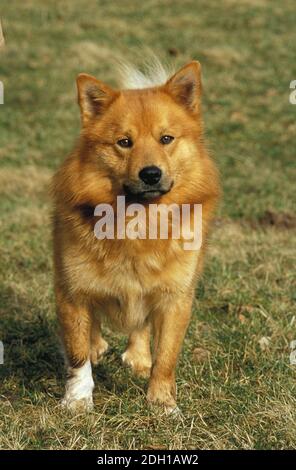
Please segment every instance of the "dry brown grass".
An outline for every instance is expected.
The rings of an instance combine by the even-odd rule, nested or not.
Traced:
[[[295,218],[295,166],[294,145],[295,109],[288,101],[290,81],[296,77],[295,57],[291,46],[295,38],[294,1],[230,0],[212,2],[187,0],[183,2],[149,0],[136,8],[133,0],[102,2],[80,0],[49,2],[11,0],[7,3],[2,21],[6,40],[5,52],[1,51],[0,78],[5,83],[5,104],[0,110],[0,258],[0,340],[4,341],[5,363],[0,368],[0,449],[76,449],[197,448],[206,449],[296,448],[295,366],[289,364],[289,342],[295,338],[295,229],[277,221],[288,216]],[[184,417],[178,421],[158,416],[145,402],[145,382],[136,380],[121,365],[119,358],[125,343],[125,338],[106,332],[112,350],[95,370],[95,411],[87,415],[72,416],[64,413],[58,405],[63,392],[64,375],[55,319],[52,286],[49,180],[54,169],[71,148],[79,127],[79,114],[75,101],[75,75],[85,71],[106,80],[114,80],[108,53],[116,51],[133,57],[141,42],[166,59],[172,59],[178,66],[193,58],[201,60],[204,77],[204,107],[208,138],[221,170],[224,192],[224,202],[213,231],[205,273],[197,289],[197,300],[178,370],[178,398]]]

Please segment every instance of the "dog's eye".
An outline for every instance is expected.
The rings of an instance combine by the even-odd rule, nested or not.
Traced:
[[[160,142],[165,145],[170,144],[174,139],[174,137],[169,135],[164,135],[160,138]]]
[[[117,143],[120,147],[124,148],[128,148],[132,147],[133,143],[131,139],[127,138],[125,138],[118,140]]]

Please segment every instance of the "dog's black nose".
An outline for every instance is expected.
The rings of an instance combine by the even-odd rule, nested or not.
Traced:
[[[139,176],[142,181],[146,184],[150,185],[154,185],[160,181],[162,173],[161,169],[156,166],[146,166],[148,167],[144,167],[139,173]]]

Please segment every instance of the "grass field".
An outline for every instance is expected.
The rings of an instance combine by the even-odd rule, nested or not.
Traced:
[[[0,7],[6,46],[0,54],[0,76],[5,88],[5,104],[0,106],[0,337],[5,347],[5,364],[0,366],[0,448],[9,449],[206,449],[296,448],[296,402],[295,369],[289,362],[289,342],[296,338],[295,285],[295,153],[296,107],[289,103],[289,83],[296,78],[295,43],[295,0],[183,0],[146,0],[142,5],[131,0],[10,1]],[[221,171],[224,195],[212,235],[204,277],[198,287],[193,317],[178,368],[178,400],[183,419],[161,418],[145,402],[145,382],[134,378],[121,366],[120,358],[126,339],[105,331],[112,349],[95,371],[95,411],[87,415],[73,416],[61,411],[58,404],[63,392],[64,375],[54,312],[48,184],[53,171],[71,149],[79,129],[79,111],[76,104],[75,77],[80,71],[90,73],[112,84],[114,80],[110,56],[115,52],[131,58],[142,45],[150,47],[163,59],[182,65],[192,58],[201,60],[204,80],[204,114],[209,144]]]

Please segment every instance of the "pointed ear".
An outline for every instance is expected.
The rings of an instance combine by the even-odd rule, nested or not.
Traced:
[[[99,117],[105,110],[112,101],[118,96],[118,92],[114,90],[107,85],[93,77],[87,74],[79,74],[76,80],[78,92],[78,101],[80,108],[81,112],[81,116],[83,124],[85,124],[95,117]]]
[[[194,113],[198,113],[200,108],[201,90],[201,67],[199,61],[193,61],[183,67],[170,78],[164,86],[166,90],[177,102],[185,107]]]

